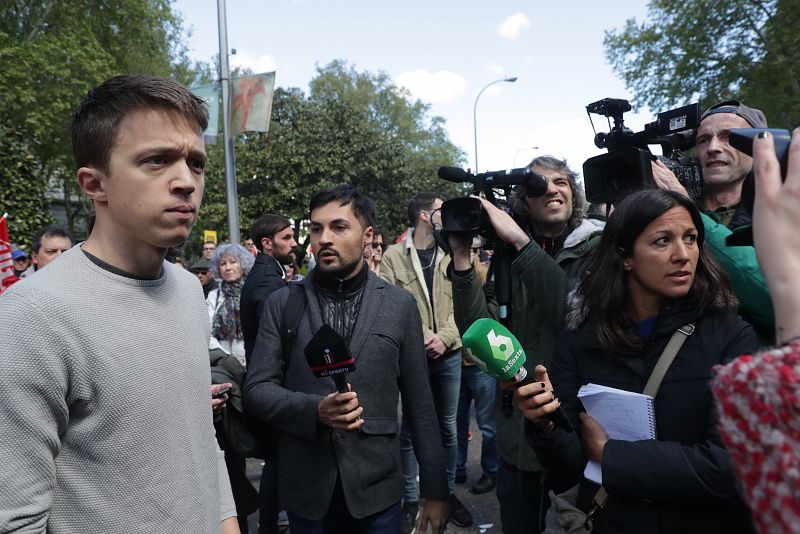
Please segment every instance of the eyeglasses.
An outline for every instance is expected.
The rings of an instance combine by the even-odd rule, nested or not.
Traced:
[[[375,249],[379,248],[384,249],[384,243],[373,242],[371,245],[373,249]]]

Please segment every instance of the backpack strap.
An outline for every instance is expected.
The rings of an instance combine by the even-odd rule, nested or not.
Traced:
[[[283,358],[283,366],[284,372],[288,365],[289,357],[298,333],[299,323],[307,302],[307,299],[304,288],[300,283],[289,283],[289,295],[286,302],[281,319],[281,329],[280,333]]]

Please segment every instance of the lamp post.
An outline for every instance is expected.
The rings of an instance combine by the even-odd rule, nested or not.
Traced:
[[[476,113],[478,101],[482,93],[489,87],[494,84],[502,82],[507,82],[512,83],[517,81],[518,77],[508,77],[501,79],[495,80],[484,86],[476,97],[473,109],[473,119],[475,151],[475,173],[479,173],[478,162],[478,151],[477,128],[477,124]]]
[[[538,150],[540,146],[527,146],[529,147],[525,147],[521,148],[514,153],[513,160],[513,167],[516,168],[517,166],[516,161],[517,157],[521,152],[529,150]]]

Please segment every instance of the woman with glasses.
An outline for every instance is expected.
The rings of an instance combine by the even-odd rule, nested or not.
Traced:
[[[380,269],[383,253],[386,247],[381,229],[376,227],[373,233],[373,240],[371,244],[367,246],[367,250],[365,252],[365,256],[370,270],[377,275],[380,275]]]

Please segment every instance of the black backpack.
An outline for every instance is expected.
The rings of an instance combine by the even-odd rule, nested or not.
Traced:
[[[215,424],[220,440],[220,447],[240,456],[274,460],[277,455],[277,431],[274,427],[249,417],[244,411],[242,399],[242,390],[246,375],[245,369],[234,356],[230,355],[219,349],[210,351],[212,383],[220,383],[229,382],[233,384],[229,396],[227,407],[222,411],[220,420]],[[287,301],[281,319],[281,337],[284,373],[296,337],[300,320],[306,304],[306,296],[302,285],[292,283]]]

